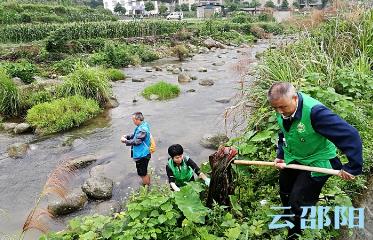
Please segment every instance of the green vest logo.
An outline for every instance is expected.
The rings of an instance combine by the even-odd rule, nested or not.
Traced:
[[[300,134],[301,133],[305,132],[305,126],[301,121],[297,126],[297,130]]]

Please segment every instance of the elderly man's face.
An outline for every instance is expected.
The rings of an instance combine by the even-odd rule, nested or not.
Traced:
[[[288,117],[292,115],[295,112],[297,105],[298,96],[288,97],[287,98],[286,96],[281,98],[273,100],[270,103],[273,108],[280,114],[286,117]]]
[[[135,118],[135,116],[132,116],[132,120],[135,125],[137,126],[141,124],[141,120]]]

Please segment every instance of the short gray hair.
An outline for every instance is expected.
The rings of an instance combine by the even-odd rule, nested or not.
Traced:
[[[269,88],[267,96],[269,101],[277,100],[278,99],[285,97],[292,97],[297,95],[295,87],[290,83],[288,82],[276,82]]]
[[[142,121],[144,120],[144,117],[142,113],[140,112],[136,112],[131,115],[134,116],[135,119]]]

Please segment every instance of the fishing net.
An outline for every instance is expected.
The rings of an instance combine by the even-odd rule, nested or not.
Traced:
[[[207,201],[207,205],[210,209],[212,206],[214,201],[221,205],[230,206],[229,195],[233,195],[235,187],[233,181],[232,168],[231,164],[234,158],[238,152],[234,147],[228,147],[220,146],[218,150],[213,154],[209,156],[209,161],[212,171],[211,176],[211,180],[209,188]]]

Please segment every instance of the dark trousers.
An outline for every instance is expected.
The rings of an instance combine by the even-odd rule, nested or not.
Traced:
[[[290,206],[292,208],[289,210],[285,210],[285,214],[295,214],[295,217],[288,220],[291,220],[295,226],[288,231],[288,239],[297,239],[297,234],[301,235],[300,217],[302,213],[302,207],[307,206],[314,206],[317,202],[322,188],[326,182],[329,176],[312,177],[311,172],[293,169],[284,169],[280,171],[279,184],[280,182],[280,195],[283,206],[286,207]]]

